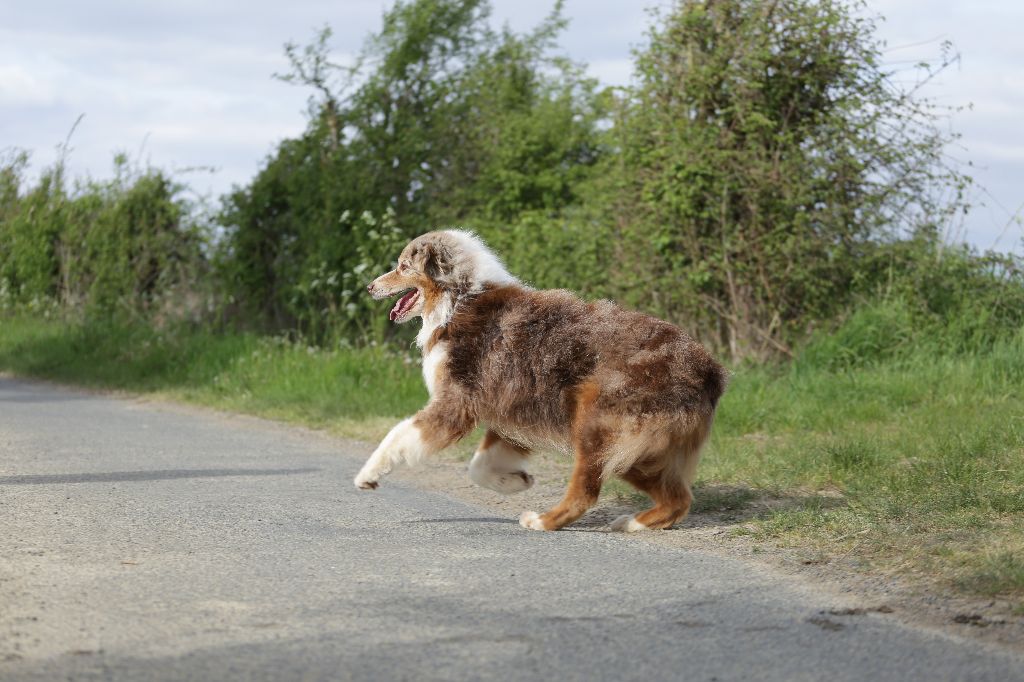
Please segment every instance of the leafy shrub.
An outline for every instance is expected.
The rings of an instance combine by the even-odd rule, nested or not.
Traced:
[[[914,347],[919,330],[915,326],[912,311],[905,301],[898,299],[871,304],[857,309],[837,330],[817,334],[798,357],[798,364],[818,368],[834,370],[847,370],[892,359]]]
[[[594,93],[596,86],[574,64],[551,55],[553,40],[562,27],[561,4],[532,32],[495,31],[488,25],[489,4],[480,0],[418,0],[395,3],[384,17],[382,29],[368,40],[358,67],[335,67],[328,51],[329,28],[321,31],[307,47],[286,46],[292,69],[281,79],[312,88],[308,129],[300,138],[283,142],[251,183],[227,196],[221,221],[227,230],[218,262],[224,284],[246,319],[267,330],[294,329],[320,342],[328,329],[353,339],[381,337],[380,315],[346,292],[359,292],[353,274],[372,263],[377,270],[397,255],[404,240],[431,229],[459,225],[475,228],[511,251],[519,242],[504,231],[524,214],[551,216],[576,199],[576,188],[599,154],[597,122],[604,111]],[[368,215],[385,222],[373,230],[389,237],[369,243],[370,234],[357,217]],[[368,257],[368,251],[386,246],[393,251]]]
[[[58,306],[92,316],[199,317],[215,305],[234,326],[329,346],[404,337],[363,293],[367,280],[390,267],[407,238],[453,224],[481,232],[517,275],[536,286],[572,288],[589,297],[608,297],[679,323],[734,360],[798,355],[798,365],[844,370],[913,357],[918,348],[933,354],[1009,353],[1019,346],[1024,318],[1024,270],[1021,259],[946,246],[940,229],[963,204],[967,178],[943,164],[941,111],[900,86],[883,66],[873,23],[849,0],[679,1],[654,19],[647,44],[637,51],[634,85],[601,91],[580,67],[557,54],[556,38],[565,25],[561,3],[531,32],[492,29],[486,0],[397,0],[353,66],[340,67],[330,58],[328,28],[306,47],[286,46],[292,69],[280,79],[311,88],[308,127],[301,136],[281,142],[251,182],[223,198],[215,229],[166,174],[117,160],[113,180],[67,183],[61,161],[26,186],[27,154],[12,151],[0,158],[0,305],[49,314]]]
[[[828,324],[812,336],[799,355],[797,365],[843,371],[894,359],[911,361],[979,354],[1013,354],[1024,342],[1024,267],[1020,259],[1010,254],[977,254],[966,247],[947,247],[929,237],[880,245],[862,261],[853,312],[837,325]],[[1017,363],[1009,363],[1007,371],[1019,369]]]
[[[692,327],[706,341],[737,357],[782,354],[816,322],[833,319],[850,305],[860,257],[869,245],[906,236],[944,222],[962,207],[961,193],[969,180],[942,162],[942,148],[949,139],[939,124],[942,111],[899,82],[883,65],[873,22],[844,0],[761,2],[755,0],[681,1],[659,17],[636,61],[637,84],[622,99],[611,134],[619,154],[608,160],[607,172],[620,178],[606,211],[623,242],[620,288],[653,295],[654,311]]]
[[[0,233],[0,295],[6,306],[39,307],[44,300],[95,316],[129,313],[157,314],[169,306],[179,306],[204,271],[202,224],[181,196],[182,188],[157,170],[133,170],[123,156],[116,158],[114,178],[108,181],[83,181],[69,189],[65,180],[63,161],[44,171],[35,185],[22,192],[22,173],[28,158],[21,156],[0,170],[3,181]]]

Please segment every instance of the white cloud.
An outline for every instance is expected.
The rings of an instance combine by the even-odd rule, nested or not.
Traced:
[[[51,86],[52,80],[41,75],[42,68],[31,68],[21,64],[0,64],[0,106],[13,106],[23,104],[38,106],[44,106],[50,104],[54,101],[56,93]]]

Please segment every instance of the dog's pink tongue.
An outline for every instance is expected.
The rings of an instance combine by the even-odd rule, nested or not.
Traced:
[[[401,297],[390,312],[389,315],[389,320],[394,321],[398,316],[406,311],[410,306],[410,301],[418,294],[417,290],[413,289],[413,290]]]

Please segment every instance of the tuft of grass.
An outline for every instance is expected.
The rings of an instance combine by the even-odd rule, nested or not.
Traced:
[[[610,479],[602,486],[601,495],[607,497],[611,497],[622,503],[643,506],[650,504],[650,498],[645,494],[624,481],[619,479]]]
[[[970,569],[959,580],[959,586],[969,591],[992,596],[1004,594],[1024,594],[1024,547],[1017,547],[1013,549],[1004,549],[986,553],[969,563]],[[1018,608],[1024,613],[1024,602]]]

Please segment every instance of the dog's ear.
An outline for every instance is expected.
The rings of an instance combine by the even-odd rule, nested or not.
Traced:
[[[427,243],[422,246],[423,272],[433,279],[438,280],[444,279],[450,275],[453,269],[452,256],[449,250],[442,245],[434,243]]]

